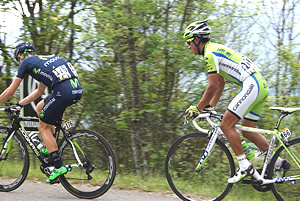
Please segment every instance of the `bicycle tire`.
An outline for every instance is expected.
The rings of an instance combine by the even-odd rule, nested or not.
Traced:
[[[77,168],[75,167],[69,172],[65,175],[60,175],[60,180],[65,189],[75,196],[80,198],[89,199],[97,198],[107,192],[113,183],[115,178],[116,172],[116,163],[114,154],[112,148],[107,140],[101,135],[93,131],[89,130],[77,130],[70,132],[71,136],[68,138],[79,145],[80,149],[76,148],[78,156],[82,162],[86,162],[86,167]],[[59,149],[63,163],[66,165],[77,164],[77,162],[73,153],[71,146],[64,138],[59,145]],[[92,165],[96,166],[91,173],[92,179],[89,179],[86,171],[92,169]]]
[[[292,181],[288,181],[288,179],[287,179],[281,183],[274,183],[271,187],[273,193],[277,200],[282,201],[296,201],[300,200],[300,181],[298,180]],[[290,176],[300,175],[300,168],[298,167],[297,166],[295,162],[287,152],[282,145],[275,153],[272,159],[270,164],[268,178],[270,179],[277,175],[278,173],[280,173],[275,171],[275,164],[278,157],[288,160],[290,164],[290,166],[288,170],[285,174],[286,175],[278,175],[280,177],[284,176],[283,177],[287,178]],[[285,144],[291,152],[292,151],[298,158],[300,155],[300,138],[297,138],[292,140]]]
[[[11,140],[13,140],[12,143],[10,152],[8,154],[6,159],[0,161],[0,192],[7,192],[12,191],[18,188],[25,180],[27,176],[29,169],[29,156],[27,147],[25,142],[23,138],[16,132]],[[4,139],[6,138],[7,134],[7,133],[0,132],[0,145],[1,149],[3,147]]]
[[[165,174],[170,187],[178,197],[185,201],[193,201],[205,199],[218,200],[222,200],[230,191],[233,184],[229,184],[227,181],[228,178],[233,176],[235,172],[235,166],[233,158],[230,152],[223,142],[217,139],[212,152],[208,157],[205,164],[204,169],[197,173],[195,169],[200,160],[209,142],[208,135],[203,133],[191,133],[177,139],[170,148],[167,155],[165,163]],[[221,166],[217,166],[216,161],[222,161]]]

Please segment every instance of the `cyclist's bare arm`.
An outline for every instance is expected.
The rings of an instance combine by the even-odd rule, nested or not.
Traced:
[[[46,84],[45,86],[44,84],[40,82],[38,85],[38,88],[33,91],[33,92],[23,99],[19,101],[19,104],[23,106],[35,100],[43,94],[46,88]]]
[[[206,105],[210,103],[210,101],[214,98],[215,94],[216,96],[216,99],[218,99],[217,96],[219,96],[220,96],[219,94],[217,95],[216,94],[216,91],[219,91],[220,83],[219,85],[220,79],[220,75],[216,73],[211,73],[213,74],[208,74],[208,84],[204,93],[201,99],[197,105],[198,110],[201,111],[203,110]],[[220,90],[223,91],[223,89]],[[223,87],[224,89],[224,86]]]
[[[10,85],[0,96],[0,105],[4,103],[12,97],[22,81],[22,79],[17,77],[16,77]]]
[[[220,76],[219,77],[218,88],[214,95],[209,104],[211,105],[209,106],[215,107],[217,104],[223,92],[225,84],[225,80],[224,77]]]

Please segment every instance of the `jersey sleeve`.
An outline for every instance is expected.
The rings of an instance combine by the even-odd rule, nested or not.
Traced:
[[[23,79],[26,73],[26,62],[22,62],[19,67],[18,72],[16,77]]]
[[[217,67],[217,65],[214,58],[213,54],[210,52],[206,52],[208,53],[204,55],[206,66],[206,67],[208,74],[215,73],[217,73],[218,72]]]

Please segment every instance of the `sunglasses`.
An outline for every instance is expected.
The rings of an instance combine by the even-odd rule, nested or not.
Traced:
[[[190,38],[186,40],[187,44],[190,45],[190,43],[196,38]]]

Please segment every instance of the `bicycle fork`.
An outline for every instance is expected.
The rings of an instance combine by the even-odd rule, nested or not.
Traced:
[[[0,161],[2,160],[6,160],[7,158],[7,156],[10,151],[12,146],[14,133],[16,131],[13,131],[13,132],[6,140],[3,146],[2,150],[0,154]]]
[[[210,154],[213,148],[219,134],[219,133],[223,133],[222,132],[220,128],[220,126],[216,126],[211,135],[211,137],[207,147],[204,152],[202,157],[197,166],[197,167],[194,169],[198,172],[202,170],[205,163],[205,162]]]

